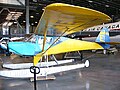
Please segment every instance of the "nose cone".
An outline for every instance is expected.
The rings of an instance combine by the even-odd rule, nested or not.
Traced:
[[[33,56],[39,53],[40,51],[41,53],[41,49],[39,44],[28,42],[9,42],[8,45],[9,51],[19,55],[22,55]]]

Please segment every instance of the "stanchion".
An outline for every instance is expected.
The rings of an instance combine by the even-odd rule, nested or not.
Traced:
[[[37,90],[36,81],[36,74],[39,74],[40,72],[40,68],[35,66],[31,66],[30,68],[30,72],[34,74],[34,90]]]

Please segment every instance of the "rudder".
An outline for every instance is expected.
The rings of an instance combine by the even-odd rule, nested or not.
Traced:
[[[110,42],[109,32],[108,28],[106,28],[104,27],[99,34],[95,41],[96,42]]]
[[[102,47],[106,49],[110,47],[110,45],[108,44],[106,44],[106,42],[110,42],[109,32],[108,28],[104,27],[99,34],[95,41],[96,42],[100,44],[102,46],[104,46]]]

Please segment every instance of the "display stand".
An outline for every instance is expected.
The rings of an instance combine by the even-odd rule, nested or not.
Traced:
[[[30,72],[34,74],[34,90],[37,90],[36,82],[37,76],[36,78],[36,74],[39,74],[40,72],[40,68],[36,66],[31,66],[30,68]],[[37,69],[38,69],[38,70],[37,71]]]

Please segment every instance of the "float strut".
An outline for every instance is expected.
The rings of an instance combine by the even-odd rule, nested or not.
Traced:
[[[34,74],[34,90],[37,90],[36,81],[36,77],[37,79],[36,74],[38,74],[40,73],[40,68],[35,66],[31,66],[30,68],[30,72]]]

